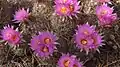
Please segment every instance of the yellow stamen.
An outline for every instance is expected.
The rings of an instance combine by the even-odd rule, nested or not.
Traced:
[[[66,14],[67,10],[67,8],[66,7],[62,7],[60,11],[64,14]]]
[[[104,10],[100,13],[103,15],[107,14],[107,10]]]
[[[84,31],[84,34],[88,35],[90,33],[88,31]]]
[[[63,0],[64,3],[68,2],[66,1],[68,0]]]
[[[49,51],[48,47],[43,47],[42,50],[44,52],[49,52]]]
[[[45,44],[49,44],[51,41],[51,39],[49,38],[45,38],[44,40]]]
[[[75,63],[73,66],[74,67],[78,67]]]
[[[64,67],[68,67],[70,63],[70,62],[71,61],[67,60],[65,61],[64,62]]]
[[[83,39],[82,41],[81,39],[81,44],[86,45],[87,44],[87,40]]]

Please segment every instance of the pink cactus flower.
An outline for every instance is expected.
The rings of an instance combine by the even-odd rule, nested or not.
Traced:
[[[54,45],[58,43],[56,42],[57,38],[56,35],[52,34],[53,33],[46,31],[48,32],[40,32],[39,35],[35,36],[31,39],[31,48],[34,50],[38,48],[39,44],[43,44],[48,45],[53,47],[56,46]]]
[[[24,8],[20,9],[19,10],[15,12],[14,19],[13,21],[17,21],[15,22],[13,23],[19,23],[24,21],[27,20],[30,14],[29,11],[29,9],[25,10]]]
[[[71,56],[68,54],[64,54],[59,58],[58,63],[58,67],[83,67],[82,63],[77,60],[76,57],[77,56],[71,55]]]
[[[32,50],[36,50],[39,46],[39,44],[41,44],[40,40],[39,35],[38,36],[34,36],[31,40],[31,41],[30,45]]]
[[[86,35],[91,35],[94,31],[95,33],[95,26],[90,26],[87,22],[86,24],[80,25],[78,25],[78,33],[80,33]]]
[[[110,0],[95,0],[100,3],[110,2]]]
[[[80,2],[76,0],[55,0],[55,5],[56,3],[55,8],[55,13],[60,16],[67,16],[71,18],[71,16],[76,16],[77,18],[76,14],[79,13],[80,6],[79,5]],[[65,1],[65,2],[64,3],[64,1]]]
[[[73,57],[68,54],[64,55],[62,55],[59,60],[58,63],[58,67],[73,67],[73,64],[75,60],[75,57]]]
[[[71,0],[70,4],[69,5],[70,15],[72,16],[76,16],[77,12],[78,14],[80,9],[79,2],[80,4],[79,0],[78,2],[75,0]]]
[[[96,14],[99,20],[99,24],[103,26],[109,25],[113,24],[113,23],[117,18],[117,14],[112,12],[114,11],[113,10],[115,9],[108,7],[110,6],[106,6],[108,5],[104,3],[103,5],[99,6],[97,6],[96,10]]]
[[[69,11],[69,6],[68,5],[60,4],[56,4],[55,7],[55,11],[57,15],[64,16],[69,16],[70,10]]]
[[[79,33],[77,34],[76,35],[75,40],[76,44],[76,48],[77,46],[80,50],[81,48],[81,51],[85,50],[87,55],[88,53],[90,48],[89,47],[92,43],[92,39],[90,38],[86,35],[84,35]]]
[[[102,46],[102,42],[103,42],[102,38],[103,38],[101,35],[96,32],[95,32],[90,36],[92,40],[92,44],[90,45],[89,46],[90,49],[94,49],[94,50],[98,49],[99,46]]]
[[[45,45],[56,46],[54,45],[58,43],[56,41],[57,39],[56,35],[53,34],[53,33],[46,31],[48,32],[42,32],[38,33],[41,34],[39,36],[41,44],[47,44]]]
[[[59,44],[55,41],[57,40],[56,34],[55,36],[53,33],[46,31],[48,32],[40,32],[39,35],[35,36],[31,39],[31,41],[30,45],[32,50],[34,50],[37,55],[44,58],[45,60],[45,58],[49,58],[50,54],[51,56],[53,52],[56,47],[55,44]]]
[[[3,39],[4,40],[8,42],[9,43],[13,44],[13,46],[17,45],[20,41],[21,37],[21,35],[17,30],[13,30],[13,27],[11,27],[8,25],[9,26],[5,26],[3,30],[1,31],[1,35]]]
[[[91,26],[88,24],[85,24],[78,26],[78,30],[76,30],[75,38],[76,48],[77,46],[80,50],[81,48],[81,51],[85,50],[87,55],[88,53],[91,49],[96,50],[98,50],[98,47],[102,45],[103,40],[101,39],[103,38],[100,34],[99,35],[95,29],[95,27]]]
[[[50,46],[48,46],[44,44],[39,44],[39,45],[35,51],[36,54],[40,57],[44,59],[49,58],[51,55],[52,57],[53,51],[54,53],[54,48]]]
[[[6,25],[4,28],[1,32],[3,40],[9,40],[12,36],[13,33],[14,35],[14,31],[8,24],[8,28]]]
[[[55,2],[54,0],[55,4],[61,3],[62,4],[66,4],[70,2],[72,0],[55,0]]]

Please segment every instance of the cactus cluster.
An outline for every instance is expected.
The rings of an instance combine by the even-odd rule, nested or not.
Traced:
[[[85,51],[87,56],[90,53],[88,52],[97,51],[95,50],[99,51],[99,49],[98,48],[103,45],[103,34],[100,33],[98,28],[97,30],[95,25],[90,25],[89,22],[86,23],[78,25],[76,25],[77,29],[75,28],[74,27],[75,33],[73,36],[75,47],[77,47],[80,51]],[[30,44],[29,45],[32,50],[35,54],[35,55],[44,59],[48,59],[52,56],[56,49],[59,53],[56,46],[59,45],[61,45],[58,40],[59,40],[59,36],[55,35],[55,33],[50,31],[39,31],[39,34],[34,36],[31,36]],[[76,0],[55,0],[54,3],[55,5],[53,6],[55,14],[62,17],[70,17],[69,19],[73,17],[77,17],[77,14],[80,13],[80,1]],[[111,2],[108,0],[97,0],[98,4],[99,3],[96,7],[96,15],[98,19],[98,26],[103,27],[109,25],[111,26],[117,18],[117,14],[112,12],[114,11],[113,7],[109,7],[107,4],[107,2]],[[15,30],[13,26],[9,25],[7,25],[2,29],[0,33],[1,33],[0,37],[7,43],[11,46],[15,47],[20,45],[21,42],[22,44],[22,32],[19,32],[19,28],[18,26]],[[69,52],[66,54],[60,52],[63,55],[58,59],[57,64],[57,66],[60,67],[83,67],[84,65],[79,61],[75,55],[73,55],[70,53]],[[29,17],[31,14],[29,10],[29,8],[28,7],[26,11],[25,8],[22,8],[15,12],[14,19],[12,20],[16,25],[16,23],[20,25],[27,20],[29,20]]]

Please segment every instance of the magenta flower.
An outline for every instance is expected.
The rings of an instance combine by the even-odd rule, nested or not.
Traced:
[[[66,4],[70,3],[71,0],[55,0],[55,2],[54,0],[55,4],[61,3],[62,4]]]
[[[1,37],[2,35],[3,40],[7,41],[9,43],[13,44],[13,46],[17,45],[20,41],[21,37],[20,33],[16,30],[13,30],[13,27],[10,27],[9,25],[5,27],[4,28],[1,32]]]
[[[97,0],[97,2],[101,3],[110,2],[110,0]]]
[[[20,33],[15,31],[15,32],[12,36],[10,40],[8,40],[8,42],[15,45],[19,43],[20,43],[21,36]]]
[[[55,7],[55,11],[57,15],[64,16],[69,16],[70,10],[69,11],[69,6],[64,4],[56,4]]]
[[[50,46],[44,45],[46,44],[39,44],[39,45],[35,51],[36,54],[42,58],[49,58],[49,56],[51,56],[53,54],[54,50],[54,48]]]
[[[90,35],[94,32],[95,32],[95,27],[93,26],[91,26],[87,23],[79,26],[78,24],[78,31],[76,31],[76,34],[81,33],[79,34]]]
[[[30,45],[32,50],[36,50],[39,46],[39,44],[41,44],[40,40],[39,35],[38,36],[34,36],[31,40],[31,41]]]
[[[39,36],[41,44],[52,45],[52,46],[58,43],[56,41],[57,39],[56,35],[53,34],[53,33],[46,31],[48,32],[40,32],[40,35]]]
[[[103,5],[99,6],[97,6],[96,10],[96,14],[100,22],[99,23],[99,24],[104,26],[107,25],[111,25],[113,22],[114,21],[118,18],[117,17],[116,13],[113,13],[113,10],[115,9],[108,7],[110,6],[106,6],[108,5],[104,3]]]
[[[69,5],[70,15],[72,16],[76,16],[77,13],[79,13],[80,6],[79,5],[80,2],[76,0],[72,0],[69,2],[71,3],[67,5]]]
[[[78,26],[78,30],[76,30],[75,38],[76,48],[77,46],[80,50],[81,48],[81,51],[85,50],[88,55],[89,50],[93,49],[96,50],[97,50],[98,47],[102,45],[102,40],[103,42],[102,37],[100,34],[99,35],[95,29],[95,27],[91,26],[88,24],[84,24],[80,26]]]
[[[58,63],[58,67],[83,67],[82,63],[77,60],[76,58],[77,57],[73,55],[71,56],[68,54],[64,54],[59,58]]]
[[[92,40],[92,44],[90,45],[89,46],[90,49],[94,49],[94,50],[98,49],[99,46],[102,46],[102,41],[103,43],[102,36],[96,32],[95,32],[90,36]]]
[[[97,6],[96,10],[96,14],[99,16],[104,16],[108,14],[112,14],[113,12],[113,8],[111,8],[108,6],[106,6],[108,5],[104,3],[103,5],[99,6]]]
[[[54,45],[58,43],[54,41],[58,40],[57,39],[56,35],[52,34],[53,33],[46,31],[48,32],[40,32],[39,35],[35,36],[31,39],[31,44],[30,45],[32,50],[34,50],[37,55],[45,59],[45,58],[49,58],[50,54],[51,56],[52,54],[53,53],[55,48],[57,47]]]
[[[30,16],[29,9],[27,9],[27,11],[23,8],[21,9],[19,9],[19,10],[15,12],[14,19],[14,21],[18,21],[14,23],[17,23],[22,22],[26,20],[27,18],[28,20],[29,14]]]
[[[53,34],[49,32],[40,32],[39,35],[35,36],[31,39],[31,43],[30,46],[31,44],[31,49],[36,50],[39,46],[39,44],[43,44],[53,47],[55,47],[55,43],[56,44],[58,43],[56,42],[57,38],[56,35]]]
[[[81,51],[85,50],[88,55],[88,53],[90,48],[89,47],[92,43],[92,39],[90,38],[86,35],[84,35],[79,33],[75,35],[76,48],[77,46],[80,50],[81,48]]]
[[[111,15],[109,15],[103,16],[103,17],[99,19],[99,24],[107,27],[107,26],[111,26],[116,19],[117,19],[117,15],[115,14]]]
[[[59,60],[58,63],[58,67],[73,67],[73,64],[75,60],[75,57],[71,56],[68,54],[64,55],[62,55]]]
[[[63,16],[67,16],[71,17],[72,16],[76,16],[77,13],[79,13],[80,6],[79,5],[80,2],[76,0],[55,0],[55,5],[56,3],[55,8],[55,13],[58,15]]]
[[[6,25],[4,28],[1,32],[3,40],[9,40],[12,36],[13,33],[14,35],[14,31],[13,28],[11,28],[8,24],[8,28]]]

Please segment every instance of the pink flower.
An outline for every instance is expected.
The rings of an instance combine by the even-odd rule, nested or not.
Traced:
[[[102,42],[103,42],[102,38],[103,38],[101,35],[96,32],[93,33],[93,34],[89,36],[91,38],[92,42],[91,46],[90,44],[89,47],[91,49],[97,50],[99,46],[102,46]]]
[[[55,4],[61,3],[62,4],[66,4],[70,2],[72,0],[55,0],[55,2],[54,0]]]
[[[31,39],[31,41],[30,45],[32,50],[36,50],[39,46],[39,44],[41,44],[40,40],[39,35],[35,36]]]
[[[79,13],[80,6],[79,5],[80,2],[76,0],[55,0],[55,5],[56,3],[55,8],[55,13],[58,15],[63,16],[67,16],[71,18],[71,16],[76,16],[77,13]]]
[[[92,43],[92,39],[86,35],[78,33],[78,35],[77,33],[75,37],[76,47],[79,47],[77,48],[81,49],[81,51],[85,50],[88,55],[88,53],[90,48],[89,47]]]
[[[85,24],[78,26],[78,30],[76,30],[75,38],[76,48],[77,46],[80,50],[81,48],[81,51],[85,50],[87,55],[88,53],[91,49],[96,50],[98,50],[98,47],[102,45],[102,40],[103,42],[102,38],[103,38],[100,34],[99,35],[95,29],[95,27],[91,26],[88,24]]]
[[[79,62],[76,58],[76,56],[72,55],[71,56],[68,54],[64,54],[59,58],[58,63],[58,67],[82,67],[84,66],[80,63],[82,62]]]
[[[16,30],[13,30],[13,27],[10,27],[9,25],[5,27],[4,28],[1,32],[1,37],[2,35],[3,40],[7,41],[9,43],[13,44],[13,46],[17,45],[20,41],[21,37],[20,33]]]
[[[55,47],[56,48],[55,44],[57,44],[56,40],[57,40],[56,34],[55,36],[53,33],[47,31],[45,32],[40,32],[39,35],[35,36],[31,39],[31,41],[30,45],[32,50],[34,50],[37,55],[45,59],[45,58],[49,58],[49,56],[51,56],[54,51]]]
[[[75,60],[75,57],[73,57],[68,54],[63,54],[65,55],[62,55],[58,61],[58,67],[73,67],[73,64]]]
[[[117,17],[116,13],[113,13],[113,11],[114,9],[107,6],[108,5],[104,3],[103,5],[99,6],[97,6],[96,10],[96,14],[99,20],[99,24],[104,26],[107,25],[111,25],[113,22],[114,21],[118,18]]]
[[[58,43],[56,42],[57,38],[56,35],[50,32],[46,31],[47,32],[41,32],[39,33],[39,37],[41,44],[51,45],[53,46]]]
[[[44,59],[47,58],[49,58],[50,55],[51,57],[54,51],[54,48],[50,46],[43,44],[39,44],[39,45],[35,51],[36,54],[40,57]]]
[[[21,9],[19,9],[19,10],[15,12],[14,19],[14,21],[18,21],[14,23],[17,23],[22,22],[26,20],[27,18],[28,20],[29,14],[30,16],[29,9],[27,9],[27,11],[23,8]]]
[[[1,32],[3,40],[9,40],[12,36],[13,33],[14,35],[14,30],[11,28],[10,28],[9,24],[7,28],[7,26],[5,27],[4,28]]]
[[[103,3],[108,2],[110,2],[110,0],[97,0],[97,2]]]
[[[69,6],[64,4],[56,4],[55,7],[55,11],[57,15],[64,16],[69,16],[70,10],[69,11]]]
[[[94,31],[95,33],[95,27],[94,26],[90,26],[88,23],[81,25],[78,25],[78,29],[76,32],[76,35],[78,30],[78,33],[80,33],[86,35],[91,35]]]
[[[71,1],[69,5],[70,15],[73,16],[71,15],[75,16],[78,12],[79,13],[80,6],[79,5],[80,2],[78,0],[78,2],[75,0],[71,0]]]
[[[56,34],[55,36],[53,33],[46,31],[48,32],[40,32],[39,35],[35,36],[31,39],[31,43],[30,46],[31,44],[31,49],[36,50],[39,46],[39,44],[43,44],[53,47],[55,47],[55,44],[57,44],[56,40],[57,40]]]

